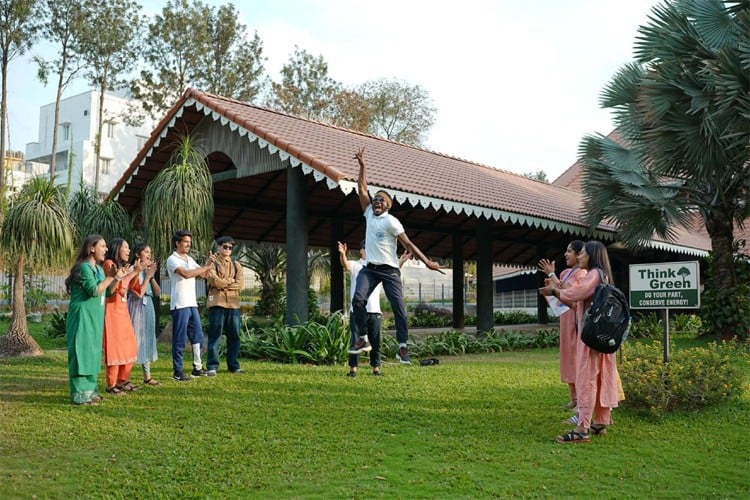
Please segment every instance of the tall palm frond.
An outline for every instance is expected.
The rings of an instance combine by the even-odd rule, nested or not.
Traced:
[[[29,260],[28,265],[31,270],[58,268],[62,269],[68,267],[76,249],[75,237],[76,233],[74,225],[67,212],[64,197],[59,188],[54,185],[54,181],[41,176],[29,180],[12,201],[0,233],[0,247],[10,262],[22,253]]]
[[[83,229],[83,220],[86,216],[100,200],[100,196],[96,192],[91,185],[84,183],[82,178],[77,190],[70,195],[67,202],[68,212],[70,217],[73,221],[78,229],[78,233],[82,238],[89,234]]]
[[[330,277],[331,264],[330,259],[330,251],[321,249],[310,249],[308,252],[308,282],[315,278],[325,279],[325,278]]]
[[[213,185],[206,158],[207,154],[195,136],[186,133],[179,138],[169,163],[147,186],[144,194],[143,213],[146,238],[157,260],[163,260],[173,251],[172,238],[175,231],[182,229],[190,230],[193,234],[193,247],[200,252],[206,252],[212,239],[213,207]]]
[[[736,278],[733,269],[734,230],[750,216],[750,54],[747,35],[750,31],[750,1],[675,0],[654,6],[648,24],[639,28],[635,48],[636,62],[621,69],[602,93],[601,105],[613,109],[620,139],[614,141],[602,136],[586,136],[580,145],[579,156],[585,166],[584,193],[589,220],[594,226],[604,219],[617,223],[619,238],[633,246],[641,245],[654,236],[673,239],[678,224],[687,227],[691,215],[700,214],[711,239],[715,265],[716,283],[728,290],[735,288]],[[731,329],[721,326],[721,334],[731,336]],[[748,311],[735,311],[731,314],[739,318]]]
[[[13,200],[4,220],[0,234],[0,249],[8,262],[14,262],[14,275],[11,322],[6,335],[0,337],[0,357],[26,355],[41,355],[42,351],[28,332],[24,299],[23,277],[27,267],[32,271],[42,269],[63,269],[69,265],[75,253],[75,227],[66,210],[64,195],[54,184],[54,180],[46,177],[38,177],[29,181]]]
[[[114,238],[122,238],[129,242],[131,246],[142,239],[134,229],[132,219],[125,209],[114,199],[106,199],[98,202],[89,208],[88,212],[84,215],[79,227],[83,236],[91,234],[100,234],[106,241],[110,241]]]

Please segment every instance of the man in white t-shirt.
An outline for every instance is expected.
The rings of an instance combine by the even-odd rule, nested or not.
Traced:
[[[202,367],[201,354],[201,348],[203,340],[203,334],[197,302],[195,277],[204,277],[212,268],[216,258],[215,254],[210,254],[204,266],[200,266],[189,254],[192,243],[192,232],[185,230],[177,230],[172,239],[175,250],[167,260],[167,268],[171,286],[170,299],[170,307],[172,323],[172,340],[173,378],[178,381],[189,381],[190,377],[185,375],[183,369],[183,352],[185,348],[186,341],[190,340],[193,356],[193,369],[191,373],[192,377],[207,376],[207,371]]]
[[[366,323],[366,329],[371,348],[369,358],[373,375],[378,376],[382,375],[380,368],[381,364],[381,335],[382,313],[380,302],[380,296],[383,288],[382,284],[378,284],[368,298],[366,305],[367,318]],[[358,274],[366,264],[365,240],[362,240],[360,248],[360,259],[352,262],[345,257],[348,249],[346,243],[337,242],[341,265],[351,274],[351,288],[350,299],[353,299]],[[352,377],[356,376],[359,360],[359,354],[350,353],[348,361],[349,371],[347,376]],[[412,255],[407,251],[401,257],[399,261],[399,268]],[[352,329],[351,345],[355,344],[356,340]],[[352,308],[350,304],[350,313]]]
[[[366,330],[366,301],[377,285],[381,283],[394,313],[397,341],[399,345],[397,356],[401,364],[411,364],[407,343],[408,337],[408,324],[402,291],[402,285],[397,252],[398,241],[410,252],[425,263],[428,268],[442,273],[440,265],[436,262],[429,260],[416,245],[411,242],[398,219],[388,213],[392,205],[392,199],[384,190],[377,191],[371,201],[368,191],[363,147],[354,156],[359,162],[358,195],[366,222],[366,235],[365,242],[366,264],[358,275],[352,304],[353,310],[351,324],[353,342],[348,354],[358,354],[372,349]]]

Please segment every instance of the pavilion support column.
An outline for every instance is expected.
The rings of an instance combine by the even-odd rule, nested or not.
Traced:
[[[494,294],[492,278],[492,225],[490,221],[480,217],[476,235],[477,246],[477,332],[486,332],[494,329],[494,313],[493,309],[494,301]]]
[[[548,305],[543,295],[538,294],[537,299],[537,311],[538,323],[543,324],[549,324]],[[538,245],[536,249],[537,251],[537,262],[546,257],[546,246]],[[547,276],[543,276],[543,273],[537,273],[537,282],[540,287],[544,286],[544,280]]]
[[[330,253],[331,272],[330,301],[330,312],[344,311],[344,296],[345,292],[343,267],[340,262],[338,250],[338,241],[343,241],[343,220],[339,217],[335,217],[332,222],[332,227],[331,244],[329,249]]]
[[[453,289],[453,328],[459,330],[464,329],[465,324],[464,273],[463,236],[459,231],[452,233],[452,247]]]
[[[290,166],[287,169],[287,190],[286,219],[287,233],[286,237],[287,249],[287,275],[286,279],[287,291],[286,325],[292,325],[307,322],[309,313],[307,299],[308,281],[307,262],[308,240],[308,227],[305,177],[301,168],[294,168]]]

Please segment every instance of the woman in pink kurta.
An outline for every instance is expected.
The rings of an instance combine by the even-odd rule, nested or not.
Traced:
[[[572,308],[562,314],[559,319],[560,345],[560,352],[559,357],[561,382],[569,384],[570,401],[564,406],[571,409],[577,406],[577,395],[575,386],[577,369],[577,358],[578,338],[576,330],[575,308]],[[568,268],[562,271],[559,278],[554,273],[554,263],[546,259],[540,260],[538,266],[548,277],[544,283],[561,289],[569,288],[580,283],[587,271],[578,267],[577,258],[585,243],[579,240],[574,240],[569,243],[564,254]]]
[[[611,424],[611,409],[617,407],[619,401],[618,384],[619,376],[617,371],[615,354],[604,354],[590,348],[579,340],[577,355],[578,359],[577,366],[576,388],[578,397],[578,423],[572,431],[557,438],[558,443],[589,442],[589,430],[597,434],[605,434],[607,425]],[[595,289],[603,278],[613,285],[611,268],[606,248],[603,244],[597,241],[588,241],[577,258],[579,267],[588,270],[587,274],[578,286],[565,289],[549,286],[540,289],[541,294],[557,296],[564,304],[575,305],[579,335],[585,311],[590,307]]]

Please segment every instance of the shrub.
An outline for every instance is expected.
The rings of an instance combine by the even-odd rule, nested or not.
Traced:
[[[510,311],[504,312],[498,311],[494,313],[494,320],[495,324],[500,325],[527,324],[536,323],[537,319],[536,315],[532,315],[522,311]]]
[[[410,326],[415,327],[427,328],[446,327],[450,327],[452,324],[452,315],[450,311],[431,306],[424,303],[419,303],[414,310],[414,316],[410,317],[409,322]]]
[[[625,404],[630,407],[657,415],[676,410],[697,410],[724,402],[741,394],[743,385],[743,372],[737,365],[731,362],[733,357],[748,355],[731,342],[718,343],[714,342],[703,348],[691,348],[673,352],[669,362],[663,362],[663,350],[661,342],[656,341],[649,343],[631,343],[624,349],[619,369],[626,397]]]
[[[277,362],[292,363],[334,364],[346,358],[350,337],[347,323],[343,319],[339,311],[326,318],[320,317],[324,322],[312,321],[299,325],[285,325],[281,317],[263,327],[257,322],[244,319],[240,334],[240,356],[254,359],[265,359]]]
[[[62,312],[56,308],[55,308],[49,317],[47,322],[44,327],[45,334],[50,338],[61,338],[66,336],[66,328],[67,312]]]
[[[628,338],[635,339],[658,339],[662,338],[664,330],[663,322],[658,318],[655,312],[641,315],[633,319],[631,323]]]
[[[670,332],[689,336],[698,336],[702,329],[702,321],[699,316],[692,314],[676,314],[670,321]]]

